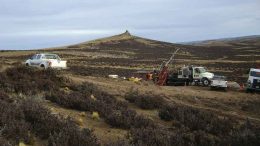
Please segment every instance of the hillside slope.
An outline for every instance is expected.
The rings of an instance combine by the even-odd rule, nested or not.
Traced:
[[[181,48],[181,49],[176,56],[176,59],[172,66],[176,67],[186,65],[195,65],[204,66],[216,74],[224,75],[228,76],[230,80],[233,80],[241,83],[246,82],[246,79],[249,68],[256,67],[260,62],[260,55],[259,37],[249,37],[237,39],[227,39],[222,41],[221,45],[199,45],[176,44],[164,42],[148,39],[133,35],[127,31],[124,33],[109,37],[58,48],[52,48],[41,50],[32,51],[6,52],[1,53],[0,57],[3,62],[7,62],[7,66],[10,66],[10,64],[23,61],[35,52],[50,52],[59,54],[63,59],[68,60],[68,65],[70,68],[70,72],[77,74],[92,76],[106,76],[109,74],[117,74],[121,76],[131,76],[136,70],[143,69],[149,69],[158,68],[162,62],[168,59],[177,47]]]
[[[253,46],[260,47],[260,35],[251,35],[253,36],[248,36],[238,37],[230,38],[218,39],[212,40],[198,41],[187,43],[186,44],[194,45],[199,46]]]

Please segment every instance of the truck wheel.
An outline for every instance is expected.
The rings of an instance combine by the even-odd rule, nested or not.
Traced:
[[[28,63],[25,64],[28,68],[29,64]]]
[[[206,78],[203,78],[202,81],[203,86],[209,86],[210,85],[210,81]]]
[[[45,66],[42,64],[40,65],[41,69],[45,69]]]

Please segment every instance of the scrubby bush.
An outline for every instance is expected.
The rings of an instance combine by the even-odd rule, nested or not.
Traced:
[[[0,136],[0,145],[3,146],[13,146],[15,145],[11,144],[11,142],[7,140]]]
[[[244,124],[242,124],[239,128],[232,131],[231,135],[231,139],[232,145],[237,146],[254,145],[260,145],[260,128],[258,127],[253,126],[249,120],[247,119]]]
[[[62,91],[58,92],[54,92],[45,96],[46,99],[56,103],[65,107],[74,109],[79,110],[91,111],[95,111],[95,101],[88,96],[81,93],[77,92],[66,93]]]
[[[15,145],[13,144],[17,144],[20,141],[25,141],[23,142],[29,143],[31,139],[30,134],[30,125],[24,120],[24,116],[23,112],[18,106],[16,103],[12,103],[2,100],[0,100],[0,118],[1,136],[9,140],[10,138],[10,144]]]
[[[125,99],[131,103],[135,103],[136,99],[136,97],[137,99],[139,95],[139,91],[138,90],[133,88],[132,86],[129,91],[125,94]]]
[[[57,72],[57,71],[50,69],[44,70],[40,70],[38,69],[21,66],[19,67],[8,68],[5,72],[1,72],[0,75],[0,89],[1,89],[7,92],[11,92],[27,94],[27,95],[36,94],[40,92],[47,91],[54,91],[59,89],[59,87],[64,85],[66,80],[64,77],[60,77]]]
[[[30,101],[24,101],[22,105],[21,106],[24,111],[26,121],[32,124],[32,128],[35,133],[40,137],[44,139],[48,138],[49,140],[49,145],[56,146],[69,146],[74,145],[72,146],[91,145],[99,145],[96,138],[89,129],[85,129],[81,130],[80,129],[73,120],[69,119],[65,119],[60,116],[56,116],[50,113],[50,111],[42,106],[40,103],[33,101],[28,100]]]
[[[162,107],[159,109],[159,117],[163,120],[170,121],[174,119],[174,114],[172,114],[174,110],[174,107],[169,105],[166,105]]]
[[[97,141],[96,137],[93,136],[92,131],[91,131],[87,129],[77,130],[73,128],[69,127],[65,127],[67,128],[64,128],[58,133],[51,134],[48,140],[48,146],[85,146],[89,145],[92,146],[96,146],[101,145],[97,143]],[[69,124],[68,126],[70,126]]]
[[[157,127],[155,128],[146,127],[148,128],[145,128],[131,129],[129,135],[130,143],[133,145],[140,145],[162,146],[160,145],[169,146],[173,146],[171,145],[178,146],[204,146],[223,145],[230,145],[230,143],[226,141],[215,136],[200,130],[196,131],[190,131],[189,128],[183,127],[178,129],[172,130]]]
[[[81,130],[76,124],[73,120],[64,118],[58,115],[54,115],[39,102],[30,99],[22,101],[18,100],[15,102],[11,102],[4,100],[3,101],[1,97],[0,102],[0,145],[17,145],[21,141],[27,144],[33,144],[34,138],[33,136],[35,135],[43,139],[49,139],[49,145],[61,146],[69,146],[73,145],[77,146],[86,145],[99,145],[96,138],[89,129],[85,129]],[[2,97],[5,94],[0,94]],[[5,97],[5,99],[9,97]]]
[[[229,133],[233,128],[233,122],[231,119],[227,118],[220,119],[218,116],[210,112],[205,111],[186,106],[180,105],[164,105],[159,111],[159,115],[161,119],[169,121],[170,120],[175,120],[190,128],[192,130],[203,130],[210,133],[220,135],[225,135]]]
[[[134,111],[129,109],[125,109],[123,110],[113,110],[110,114],[105,117],[105,121],[111,125],[111,126],[116,127],[128,129],[131,128],[151,127],[155,127],[155,124],[149,119],[148,119],[141,115],[139,115]]]
[[[96,86],[91,83],[86,82],[80,85],[72,86],[71,85],[70,89],[75,90],[69,93],[61,92],[56,92],[49,95],[46,95],[46,99],[59,104],[65,107],[83,111],[88,111],[92,112],[97,111],[100,115],[100,116],[104,118],[107,123],[114,127],[128,129],[132,127],[145,127],[154,125],[152,121],[142,116],[137,114],[135,111],[128,109],[126,102],[119,101],[113,96],[99,90]],[[94,99],[90,97],[93,95]]]
[[[164,129],[154,128],[146,127],[148,128],[135,128],[130,130],[130,135],[131,143],[134,145],[139,145],[159,146],[168,146],[172,145],[171,139],[173,134],[174,133],[168,132],[168,131]]]
[[[0,101],[3,102],[1,101],[9,102],[13,102],[13,99],[10,98],[9,95],[8,96],[5,92],[1,91],[0,92]]]
[[[129,140],[125,139],[119,139],[121,140],[117,140],[116,142],[110,142],[103,145],[105,146],[132,146],[134,145],[130,144]]]
[[[134,103],[135,104],[139,107],[143,109],[153,109],[158,108],[162,106],[164,102],[163,98],[157,95],[153,95],[149,93],[144,94],[140,94],[137,89],[135,89],[131,88],[130,91],[125,94],[125,99],[129,101],[130,103]]]

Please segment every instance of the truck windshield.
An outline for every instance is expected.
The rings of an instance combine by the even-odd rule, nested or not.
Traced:
[[[206,72],[205,68],[198,68],[200,74],[201,73],[205,73]]]
[[[250,76],[259,77],[260,77],[260,72],[252,71],[250,72]]]
[[[57,55],[45,55],[45,58],[48,59],[58,59]]]

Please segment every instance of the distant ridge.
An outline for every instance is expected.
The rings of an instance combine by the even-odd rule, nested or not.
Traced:
[[[192,45],[198,46],[213,45],[218,45],[216,46],[220,45],[223,46],[228,45],[228,43],[244,42],[246,41],[259,42],[260,40],[260,35],[250,35],[252,36],[247,36],[235,37],[227,38],[213,39],[197,41],[187,42],[182,42],[179,44]]]

